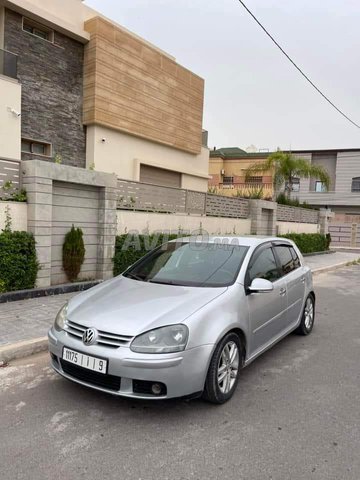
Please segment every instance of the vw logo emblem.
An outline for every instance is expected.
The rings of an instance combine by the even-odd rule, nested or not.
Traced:
[[[97,334],[97,330],[94,328],[89,328],[83,333],[82,340],[84,344],[89,346],[94,344],[96,342],[98,333]]]

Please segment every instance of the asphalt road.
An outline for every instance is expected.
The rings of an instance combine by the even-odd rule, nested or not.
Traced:
[[[49,369],[47,355],[34,356],[0,369],[0,476],[1,480],[86,479],[148,480],[159,479],[213,479],[228,478],[252,480],[324,479],[329,480],[360,480],[360,265],[316,277],[318,299],[316,325],[311,336],[304,338],[292,334],[244,370],[236,393],[231,401],[220,407],[201,402],[180,400],[156,403],[120,399],[81,387],[58,377]]]

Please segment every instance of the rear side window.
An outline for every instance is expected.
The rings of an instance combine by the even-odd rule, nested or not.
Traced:
[[[260,278],[268,280],[272,282],[276,280],[280,277],[279,272],[273,252],[270,247],[262,251],[255,259],[249,267],[248,272],[250,285],[255,278]]]
[[[292,247],[290,247],[290,251],[293,259],[294,260],[295,268],[299,268],[301,265],[300,260],[294,248]]]
[[[299,258],[297,256],[295,251],[294,251],[295,257],[296,255],[297,260],[295,259],[293,254],[291,250],[293,250],[291,247],[285,246],[275,246],[275,250],[280,262],[280,264],[282,275],[286,275],[294,270],[300,266]]]

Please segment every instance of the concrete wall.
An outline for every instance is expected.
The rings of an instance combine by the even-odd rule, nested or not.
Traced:
[[[207,191],[209,150],[203,146],[199,155],[194,155],[163,145],[122,132],[99,126],[87,126],[87,167],[94,166],[96,170],[117,174],[119,178],[140,181],[140,164],[150,165],[161,168],[182,172],[182,188]]]
[[[251,219],[236,219],[213,217],[203,217],[188,215],[176,215],[123,211],[117,210],[117,234],[123,234],[133,230],[143,233],[158,231],[170,231],[176,235],[179,231],[192,232],[196,231],[200,229],[210,234],[221,235],[235,234],[240,235],[250,235]]]
[[[135,135],[195,154],[200,154],[202,142],[202,124],[204,93],[204,80],[141,40],[134,37],[123,29],[100,17],[95,17],[85,23],[85,28],[90,34],[90,43],[86,46],[84,68],[84,121],[85,125],[98,124]]]
[[[290,233],[320,233],[320,225],[316,224],[309,223],[305,223],[285,222],[279,221],[276,223],[277,229],[277,233],[280,235]]]
[[[63,164],[81,167],[85,167],[85,132],[82,124],[83,82],[83,44],[55,31],[54,36],[54,42],[47,41],[37,37],[23,30],[22,25],[23,17],[19,14],[10,10],[6,9],[5,16],[5,49],[18,55],[18,78],[22,85],[21,118],[21,138],[51,144],[51,149],[42,159],[50,161],[55,154],[61,155]],[[22,159],[27,159],[39,158],[39,154],[22,153]]]
[[[9,111],[11,108],[18,112],[21,112],[21,85],[16,80],[0,75],[0,158],[20,160],[21,117],[19,117]]]
[[[27,231],[27,203],[10,202],[6,202],[0,201],[0,231],[4,228],[5,224],[6,214],[7,208],[11,218],[11,227],[12,231]]]

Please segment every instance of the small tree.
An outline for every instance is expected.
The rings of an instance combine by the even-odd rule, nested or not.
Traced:
[[[289,198],[293,188],[294,178],[317,178],[324,183],[326,189],[329,189],[330,183],[330,178],[328,173],[322,166],[312,164],[305,159],[296,157],[292,154],[279,151],[273,153],[263,162],[252,165],[246,171],[246,182],[250,177],[259,173],[272,172],[274,188],[274,193],[283,186],[286,196]]]
[[[85,248],[83,238],[83,231],[79,228],[75,228],[73,224],[71,230],[66,234],[63,246],[63,268],[70,282],[72,282],[76,280],[79,274],[84,260],[85,254]]]

